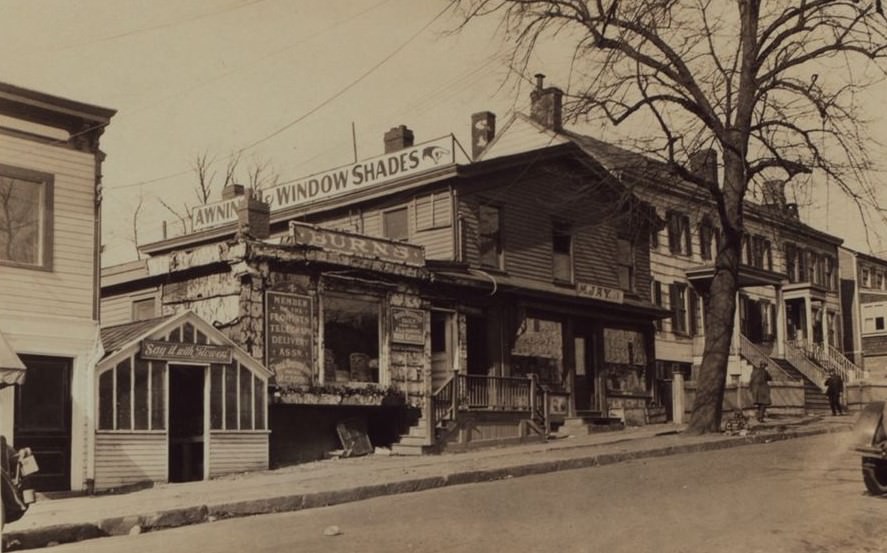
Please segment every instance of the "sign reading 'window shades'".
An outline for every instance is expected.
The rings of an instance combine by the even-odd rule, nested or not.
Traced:
[[[142,340],[140,355],[142,359],[149,360],[183,361],[203,363],[230,363],[232,359],[232,348],[228,346],[147,340]]]
[[[309,385],[312,381],[313,373],[313,318],[312,301],[310,297],[296,294],[268,291],[266,295],[266,366],[275,373],[276,384],[283,386]]]
[[[415,309],[395,307],[391,308],[392,342],[411,344],[422,345],[425,343],[425,312],[419,309]]]

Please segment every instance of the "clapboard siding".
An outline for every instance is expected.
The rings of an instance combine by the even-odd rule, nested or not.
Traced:
[[[450,260],[454,259],[453,243],[453,231],[452,227],[446,227],[430,230],[417,232],[411,242],[425,247],[425,257],[428,259],[443,260]]]
[[[121,295],[112,297],[104,297],[101,301],[101,309],[100,318],[102,326],[109,326],[123,324],[131,322],[132,316],[132,305],[130,295]]]
[[[0,289],[0,305],[4,309],[40,314],[91,319],[94,294],[93,286],[95,213],[94,209],[94,188],[95,160],[91,154],[11,136],[0,135],[0,163],[20,168],[54,175],[52,232],[53,242],[52,271],[0,266],[0,277],[4,284]]]
[[[566,179],[557,175],[536,172],[516,178],[503,178],[478,192],[462,192],[458,208],[462,234],[464,260],[475,266],[479,264],[478,241],[478,206],[486,204],[500,207],[505,263],[504,269],[512,276],[549,283],[553,280],[552,261],[553,257],[552,240],[553,224],[560,221],[569,224],[573,234],[574,280],[619,288],[617,269],[613,261],[617,259],[617,238],[629,225],[628,218],[613,214],[612,204],[608,205],[598,198],[593,184],[585,190],[572,179]],[[645,299],[649,297],[649,252],[646,234],[640,230],[634,251],[635,257],[636,293]]]
[[[212,432],[210,440],[210,477],[231,473],[261,470],[267,469],[269,465],[269,443],[268,432],[250,432],[238,433]]]
[[[98,433],[96,437],[95,450],[95,481],[96,489],[106,489],[143,481],[165,482],[167,478],[168,454],[167,439],[165,433]]]

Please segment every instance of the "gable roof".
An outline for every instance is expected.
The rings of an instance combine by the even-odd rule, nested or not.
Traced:
[[[210,344],[230,346],[233,352],[233,357],[241,364],[266,377],[271,377],[274,373],[232,341],[222,332],[191,311],[187,310],[177,314],[105,328],[101,330],[103,345],[108,354],[99,362],[96,368],[97,373],[113,366],[132,355],[140,348],[141,341],[145,339],[155,339],[162,340],[173,330],[189,322],[196,330],[204,334]]]
[[[526,114],[516,113],[506,123],[477,160],[484,161],[547,148],[557,145],[572,144],[617,179],[624,182],[626,177],[646,187],[646,194],[655,194],[667,184],[668,190],[680,189],[684,195],[706,201],[708,194],[702,193],[698,187],[684,181],[672,172],[665,162],[602,140],[564,128],[556,132],[534,121]],[[774,211],[773,207],[745,200],[746,213],[768,224],[776,224],[803,232],[830,243],[839,244],[844,240],[819,230],[796,218],[792,219]],[[628,184],[628,190],[634,193],[642,191]],[[639,193],[642,198],[649,196]]]

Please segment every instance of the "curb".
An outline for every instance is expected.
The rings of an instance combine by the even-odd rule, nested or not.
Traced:
[[[137,534],[232,518],[295,511],[335,505],[385,496],[416,492],[451,486],[492,481],[600,466],[687,453],[697,453],[847,431],[851,428],[843,426],[792,430],[726,438],[705,442],[618,453],[591,454],[587,456],[523,464],[500,468],[456,472],[439,476],[424,477],[344,489],[283,496],[211,505],[201,505],[128,516],[107,518],[97,522],[65,524],[5,533],[2,537],[4,551],[16,551],[87,540],[96,538]]]

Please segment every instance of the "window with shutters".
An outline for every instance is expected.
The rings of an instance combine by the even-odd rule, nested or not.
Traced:
[[[715,243],[715,230],[709,217],[704,217],[699,226],[700,254],[703,260],[713,260],[717,245]]]
[[[672,331],[678,334],[687,334],[688,329],[687,320],[687,288],[686,284],[680,283],[674,283],[670,285],[669,291],[672,315]]]
[[[692,240],[690,230],[690,221],[688,216],[682,213],[675,211],[669,211],[667,214],[667,229],[669,245],[669,251],[674,254],[689,256],[692,255]]]
[[[451,226],[452,216],[449,191],[441,191],[418,197],[415,200],[415,227],[417,231],[423,231]]]
[[[655,305],[659,307],[664,307],[663,300],[662,283],[653,279],[652,286],[652,300]],[[661,331],[663,328],[662,319],[657,318],[654,322],[657,331]]]
[[[635,259],[633,243],[629,240],[624,238],[618,238],[616,242],[617,247],[616,264],[618,282],[621,289],[627,291],[634,291],[635,287]]]
[[[408,207],[403,207],[382,212],[383,231],[384,237],[393,240],[405,240],[409,239],[408,211]]]
[[[692,288],[688,290],[688,327],[689,335],[694,336],[702,335],[699,315],[700,309],[700,297]]]

